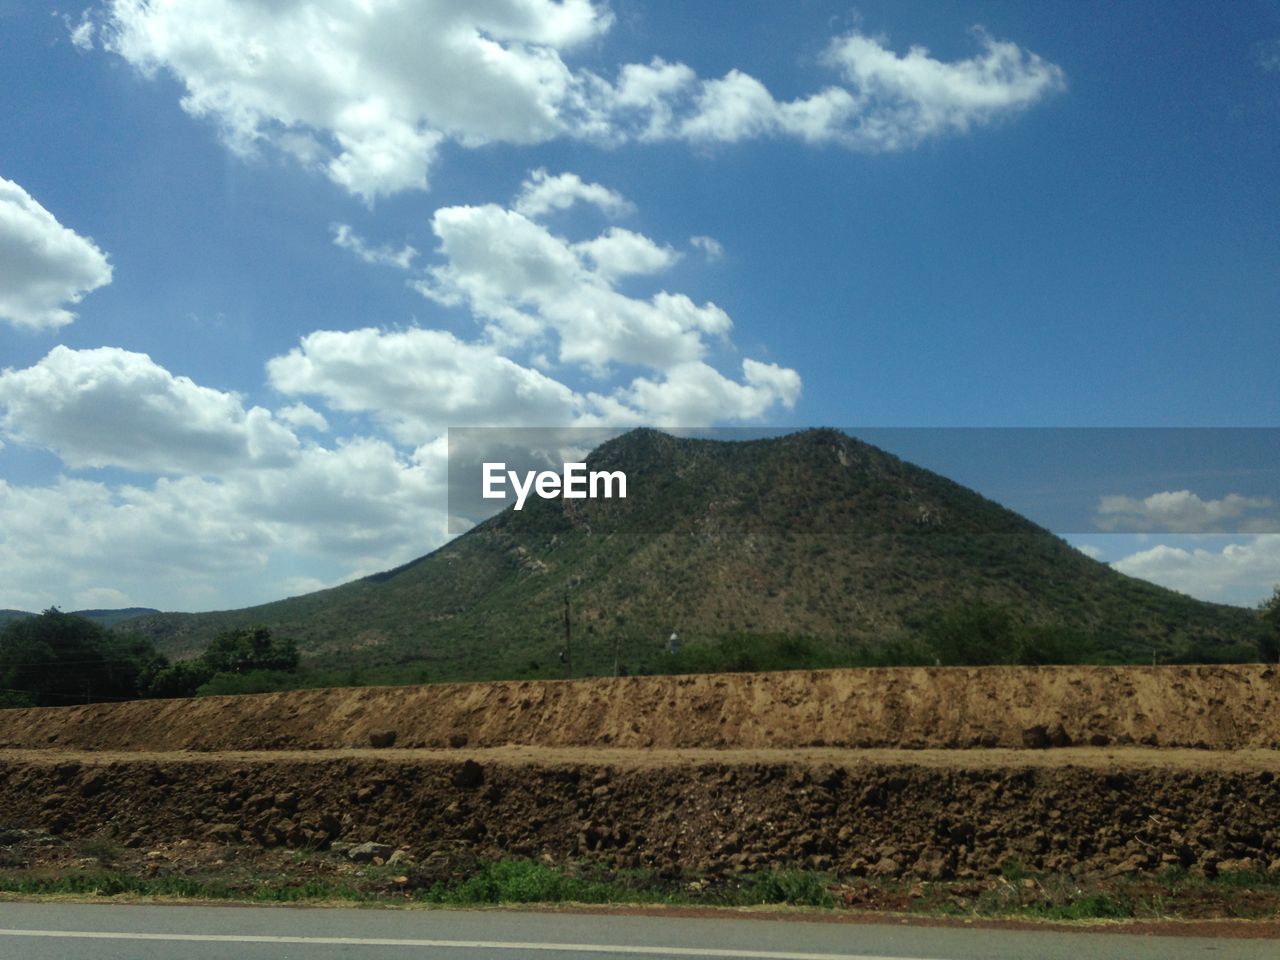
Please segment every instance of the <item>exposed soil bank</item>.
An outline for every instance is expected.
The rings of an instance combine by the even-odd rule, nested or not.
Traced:
[[[913,749],[1140,744],[1220,750],[1280,748],[1280,670],[1266,665],[1225,666],[908,668],[473,684],[317,690],[260,695],[0,711],[0,748],[56,748],[87,750],[201,750],[335,749],[370,745],[370,735],[394,731],[396,747],[485,747],[531,743],[547,747],[692,748],[900,747]]]
[[[321,758],[191,758],[178,762],[141,757],[109,760],[10,754],[0,759],[0,824],[74,837],[105,834],[130,847],[187,840],[322,848],[334,839],[375,840],[409,849],[420,862],[465,852],[480,857],[543,856],[556,863],[581,856],[617,865],[714,874],[797,865],[854,876],[945,878],[989,875],[1014,862],[1030,870],[1086,874],[1139,873],[1179,864],[1198,871],[1280,869],[1280,779],[1270,769],[1180,770],[1118,764],[1109,770],[1077,765],[991,766],[792,762],[708,762],[673,765],[531,764],[492,760],[401,759],[380,755]]]

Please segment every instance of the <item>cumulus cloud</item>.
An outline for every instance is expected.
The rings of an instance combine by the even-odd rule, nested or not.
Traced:
[[[37,610],[52,603],[88,606],[109,590],[116,606],[138,604],[173,609],[208,609],[276,599],[290,592],[298,567],[324,574],[327,582],[339,582],[404,562],[440,545],[446,538],[441,467],[416,454],[406,457],[384,442],[364,437],[331,449],[309,447],[289,464],[234,471],[222,477],[161,477],[150,484],[124,485],[64,477],[47,486],[19,486],[0,481],[0,578],[5,584],[5,604]]]
[[[1241,542],[1230,542],[1220,546],[1181,547],[1162,544],[1134,553],[1112,564],[1114,568],[1126,574],[1154,582],[1205,600],[1251,605],[1269,596],[1275,584],[1280,583],[1280,534],[1262,534]]]
[[[389,331],[363,329],[352,331],[318,331],[304,337],[297,348],[268,362],[268,376],[273,387],[286,395],[316,395],[334,410],[371,413],[403,443],[420,445],[441,434],[449,426],[558,424],[573,420],[580,412],[580,401],[569,388],[538,371],[519,365],[490,345],[464,342],[447,331],[420,329]]]
[[[593,395],[593,400],[600,412],[596,423],[651,424],[661,426],[700,426],[730,417],[734,419],[749,419],[761,417],[777,404],[790,408],[800,396],[801,380],[796,371],[747,358],[742,362],[743,382],[734,381],[701,361],[678,363],[659,379],[637,378],[627,387],[608,397]]]
[[[543,167],[533,171],[523,185],[513,204],[515,211],[532,219],[536,219],[551,211],[568,209],[580,201],[595,206],[609,216],[623,216],[634,211],[633,205],[625,198],[616,192],[597,183],[586,183],[576,174],[566,172],[551,177]]]
[[[596,276],[607,282],[628,275],[640,275],[660,273],[674,264],[681,256],[669,245],[660,245],[640,234],[614,226],[598,237],[575,244],[573,249],[583,254],[593,264]]]
[[[349,225],[334,222],[330,228],[334,244],[339,247],[350,251],[365,263],[391,266],[404,270],[410,269],[419,252],[407,243],[398,250],[388,245],[370,246],[365,240],[355,233]]]
[[[78,303],[88,293],[111,282],[112,272],[106,256],[92,241],[63,226],[17,183],[0,177],[0,318],[17,326],[32,329],[52,329],[71,323],[76,317],[66,306]]]
[[[613,283],[622,274],[648,274],[660,271],[675,261],[675,252],[636,233],[614,229],[591,240],[575,244],[517,212],[492,205],[447,207],[436,211],[431,223],[446,263],[430,268],[428,278],[415,284],[421,293],[445,305],[465,305],[484,325],[490,340],[506,347],[539,346],[549,337],[554,338],[560,363],[581,364],[600,374],[615,362],[665,369],[679,363],[701,359],[707,350],[706,337],[727,335],[733,324],[727,314],[713,303],[696,304],[686,295],[661,291],[646,299],[626,296]]]
[[[1066,86],[1062,69],[1008,41],[997,41],[979,29],[974,31],[981,49],[975,56],[952,62],[937,61],[924,46],[912,46],[904,55],[893,52],[885,39],[852,32],[831,40],[821,60],[840,75],[844,83],[792,101],[779,101],[755,78],[735,68],[719,79],[701,81],[688,74],[672,75],[666,63],[649,68],[667,78],[668,90],[683,92],[684,111],[665,106],[660,122],[652,115],[641,133],[643,139],[684,139],[701,142],[732,142],[766,136],[792,136],[811,143],[837,143],[853,149],[879,152],[908,149],[932,137],[965,132],[1003,116],[1013,115]]]
[[[101,482],[62,477],[49,486],[18,486],[0,480],[0,568],[6,587],[6,603],[22,609],[40,609],[53,603],[80,603],[89,591],[116,590],[130,599],[123,605],[161,603],[208,604],[215,596],[205,588],[242,570],[257,574],[266,567],[269,535],[228,515],[227,501],[199,480],[175,484],[161,480],[151,490],[130,486],[115,488]],[[158,596],[156,586],[185,580],[180,596]]]
[[[979,29],[975,33],[982,49],[976,56],[947,64],[931,57],[925,47],[912,46],[905,55],[894,54],[881,40],[854,33],[833,40],[826,53],[826,62],[839,69],[851,89],[854,112],[838,105],[830,110],[834,122],[819,114],[793,118],[801,130],[829,131],[831,137],[853,145],[888,150],[914,146],[926,138],[946,133],[957,133],[1023,109],[1066,85],[1062,69],[1008,41],[998,41]]]
[[[273,464],[286,463],[297,454],[298,441],[291,431],[260,406],[246,410],[239,396],[197,385],[187,377],[175,376],[145,355],[116,348],[77,350],[59,346],[30,368],[0,372],[0,426],[11,438],[50,449],[72,468],[117,466],[135,471],[170,474],[218,472],[250,463]]]
[[[1115,495],[1102,497],[1097,508],[1099,529],[1111,531],[1194,533],[1222,532],[1227,533],[1280,532],[1280,516],[1275,515],[1275,502],[1269,497],[1248,497],[1233,493],[1219,499],[1206,500],[1188,490],[1159,492],[1143,498]]]
[[[689,426],[758,418],[779,407],[791,408],[799,397],[802,382],[796,371],[748,358],[740,360],[741,380],[724,375],[707,361],[712,345],[727,346],[733,321],[714,303],[698,304],[682,294],[661,290],[645,298],[624,294],[615,286],[621,277],[656,276],[680,256],[673,248],[636,232],[614,227],[579,242],[556,234],[529,216],[530,211],[550,212],[582,199],[615,209],[630,209],[626,199],[599,184],[584,184],[579,177],[534,172],[512,202],[526,213],[496,205],[445,207],[432,218],[441,260],[413,285],[426,296],[446,306],[465,308],[480,325],[481,339],[469,341],[447,331],[434,329],[317,331],[266,365],[271,386],[285,395],[318,397],[331,409],[368,414],[403,444],[422,444],[442,435],[449,426],[654,425]],[[575,374],[586,374],[591,389],[569,385]],[[628,367],[648,368],[645,375],[620,375]]]
[[[322,414],[303,403],[296,403],[285,407],[276,412],[277,418],[295,429],[310,429],[319,432],[327,432],[330,426]]]
[[[269,4],[240,0],[189,0],[167,3],[113,0],[109,10],[109,48],[147,74],[167,70],[186,88],[181,106],[190,114],[215,120],[231,147],[244,153],[265,142],[295,147],[304,142],[331,179],[365,199],[427,185],[427,171],[441,143],[447,139],[471,147],[493,142],[538,143],[568,132],[589,132],[593,123],[586,90],[589,80],[570,71],[560,55],[604,32],[612,20],[607,11],[583,0],[496,0],[480,4],[450,0],[366,5],[345,0],[287,0]]]
[[[743,68],[706,80],[688,65],[661,60],[618,65],[613,78],[569,64],[576,49],[607,34],[614,21],[606,6],[585,0],[491,0],[482,4],[450,0],[373,4],[339,0],[280,0],[270,4],[241,0],[111,0],[103,30],[106,46],[146,74],[167,71],[186,89],[181,105],[190,114],[216,121],[230,147],[245,154],[266,143],[286,151],[366,201],[407,189],[426,189],[430,168],[445,141],[471,148],[492,143],[534,144],[565,137],[611,145],[637,139],[722,143],[767,136],[784,136],[869,150],[902,150],[933,136],[963,131],[1024,109],[1065,84],[1062,69],[1015,45],[976,31],[980,53],[954,62],[938,61],[920,46],[898,55],[881,39],[854,32],[832,39],[822,62],[842,80],[810,95],[782,102]]]
[[[446,539],[443,456],[438,443],[403,449],[385,439],[365,436],[340,439],[331,447],[301,443],[279,420],[320,429],[325,418],[301,403],[285,409],[278,420],[258,406],[246,410],[239,398],[177,377],[144,356],[113,349],[77,351],[60,346],[33,367],[0,375],[2,426],[20,441],[53,450],[70,468],[112,466],[160,476],[124,482],[62,476],[47,486],[23,486],[0,481],[0,577],[8,604],[31,609],[57,602],[84,605],[109,594],[134,603],[191,609],[274,599],[300,566],[338,581],[404,562],[440,545]]]

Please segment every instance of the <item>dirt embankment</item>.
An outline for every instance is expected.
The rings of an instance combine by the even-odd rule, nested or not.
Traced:
[[[1140,873],[1178,864],[1202,872],[1280,869],[1280,670],[1263,666],[1236,667],[891,669],[303,691],[262,696],[0,711],[0,826],[75,838],[103,834],[131,848],[164,843],[323,848],[335,840],[373,840],[408,848],[416,860],[526,856],[724,874],[780,866],[803,866],[852,876],[945,878],[987,876],[1015,861],[1027,869],[1085,874]]]
[[[986,876],[1014,862],[1028,869],[1102,875],[1143,872],[1177,864],[1199,871],[1280,869],[1280,784],[1271,770],[1177,771],[1154,768],[1101,770],[1082,766],[936,767],[894,763],[755,762],[636,766],[582,763],[520,764],[485,758],[481,760],[362,757],[301,759],[189,757],[180,763],[86,755],[8,757],[0,769],[0,824],[46,830],[67,837],[105,835],[132,847],[179,841],[322,848],[334,839],[373,840],[406,848],[419,863],[450,856],[584,858],[624,867],[647,866],[666,873],[726,874],[769,867],[802,866],[849,876],[956,878]]]
[[[909,668],[475,684],[300,691],[264,695],[0,711],[0,748],[56,748],[84,750],[202,751],[342,748],[369,745],[370,734],[395,730],[398,747],[490,747],[513,744],[575,747],[743,749],[821,747],[958,748],[1137,744],[1222,750],[1280,748],[1280,670],[1262,665],[1239,666]]]

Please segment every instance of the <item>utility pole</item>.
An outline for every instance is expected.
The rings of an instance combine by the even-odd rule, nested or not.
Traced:
[[[571,618],[570,613],[570,604],[568,587],[566,585],[564,596],[564,613],[565,647],[566,678],[572,678]]]

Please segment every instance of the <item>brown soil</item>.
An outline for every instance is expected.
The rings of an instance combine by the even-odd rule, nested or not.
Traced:
[[[907,668],[422,686],[301,691],[264,695],[0,711],[0,748],[60,748],[86,750],[200,750],[329,749],[370,745],[370,734],[396,731],[396,747],[488,747],[512,744],[566,747],[786,749],[803,747],[1016,748],[1039,744],[1152,745],[1220,750],[1280,748],[1280,670],[1262,665],[1243,666]]]
[[[964,763],[965,754],[927,764],[894,762],[877,757],[762,759],[751,754],[631,764],[586,755],[571,763],[531,756],[520,762],[476,752],[449,758],[355,751],[339,754],[195,756],[6,753],[1,760],[0,823],[72,838],[105,834],[128,846],[210,839],[269,847],[324,847],[334,840],[376,840],[411,850],[418,859],[467,853],[478,857],[545,856],[558,862],[586,856],[610,865],[715,875],[769,867],[802,866],[852,876],[942,879],[989,876],[1014,862],[1029,870],[1089,874],[1145,872],[1176,864],[1211,874],[1220,869],[1280,869],[1278,758],[1256,757],[1214,769],[1200,755],[1192,769],[1094,756],[1094,764],[1063,763]]]
[[[520,856],[722,878],[764,868],[805,867],[855,881],[990,881],[1007,868],[1097,878],[1148,876],[1173,865],[1210,878],[1220,870],[1280,874],[1280,676],[1271,667],[907,669],[310,691],[249,697],[0,711],[0,828],[42,831],[70,841],[103,835],[134,851],[161,845],[212,844],[252,852],[375,840],[409,850],[415,861],[448,872],[453,864]]]

